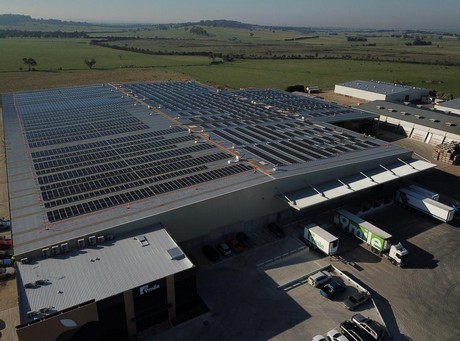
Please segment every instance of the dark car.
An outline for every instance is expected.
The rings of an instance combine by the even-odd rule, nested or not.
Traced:
[[[284,231],[282,230],[280,226],[275,223],[271,223],[268,225],[268,229],[277,237],[275,238],[284,238],[286,235]]]
[[[236,239],[246,248],[248,248],[252,246],[252,242],[251,241],[247,235],[247,234],[243,232],[239,232],[237,233],[236,234]]]
[[[370,294],[366,292],[358,292],[354,294],[349,296],[344,302],[344,306],[349,310],[353,310],[357,307],[363,304],[369,300],[370,298]]]
[[[240,253],[244,251],[243,245],[236,239],[234,238],[227,240],[227,244],[231,249],[234,253]]]
[[[371,319],[367,318],[360,314],[355,314],[354,316],[353,314],[351,321],[354,323],[363,330],[370,336],[372,340],[377,340],[379,341],[384,339],[385,335],[385,328],[379,323]]]
[[[202,249],[203,254],[211,261],[214,262],[218,261],[220,258],[220,256],[218,252],[215,248],[210,245],[204,245]]]
[[[320,290],[320,294],[326,298],[330,298],[341,292],[342,292],[346,289],[346,285],[343,281],[336,279],[334,279],[327,284]]]
[[[372,341],[372,338],[363,330],[361,328],[350,321],[345,321],[341,323],[340,327],[342,332],[349,340],[356,341]]]

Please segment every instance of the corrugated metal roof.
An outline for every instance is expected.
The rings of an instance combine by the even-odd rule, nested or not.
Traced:
[[[103,243],[94,247],[88,246],[84,248],[49,258],[33,261],[28,264],[18,263],[19,294],[21,303],[21,313],[24,321],[28,321],[25,314],[29,311],[36,311],[46,307],[53,307],[50,312],[59,311],[92,299],[97,301],[180,272],[192,268],[193,264],[187,257],[174,259],[169,255],[168,250],[179,247],[162,226],[158,226],[150,230],[138,231]],[[49,282],[36,288],[26,289],[24,285],[39,280]],[[136,236],[140,236],[148,240],[148,245],[143,246]]]
[[[436,107],[440,107],[450,109],[455,109],[459,110],[460,108],[460,98],[455,98],[457,99],[450,100],[436,105]]]
[[[382,101],[373,101],[363,104],[361,104],[358,109],[374,113],[380,115],[390,117],[407,122],[456,134],[460,134],[460,115],[450,114],[440,111],[434,111],[412,105],[397,104],[397,103]]]
[[[339,85],[352,88],[385,95],[398,93],[401,92],[406,92],[409,90],[425,90],[428,95],[428,90],[421,88],[408,86],[394,83],[390,83],[379,81],[371,81],[355,80],[351,81],[339,84]]]

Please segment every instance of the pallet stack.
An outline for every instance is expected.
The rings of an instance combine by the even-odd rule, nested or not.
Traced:
[[[460,164],[460,143],[454,141],[451,142],[437,145],[433,152],[433,158],[442,162],[452,165],[456,165]]]

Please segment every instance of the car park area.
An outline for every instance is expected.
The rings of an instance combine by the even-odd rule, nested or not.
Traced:
[[[166,340],[172,337],[180,338],[188,336],[202,340],[226,339],[253,340],[310,340],[317,334],[325,336],[332,328],[341,331],[341,324],[357,313],[378,322],[384,322],[388,332],[385,339],[400,340],[454,340],[460,332],[456,322],[460,292],[456,283],[460,269],[458,262],[460,238],[457,226],[439,222],[421,213],[404,209],[395,205],[390,205],[366,216],[370,221],[377,222],[380,227],[390,232],[408,248],[410,257],[406,268],[399,268],[373,254],[369,250],[352,244],[352,237],[338,257],[324,257],[322,252],[303,247],[300,239],[304,223],[281,225],[287,236],[279,239],[266,228],[245,232],[253,245],[239,254],[234,254],[214,264],[207,260],[198,248],[193,256],[198,262],[198,290],[211,311],[200,317],[155,336],[155,339]],[[361,291],[348,284],[345,291],[330,299],[320,296],[320,289],[308,284],[307,279],[301,280],[299,285],[289,285],[328,264],[332,264],[370,291],[372,298],[350,311],[344,305],[349,297]],[[374,308],[374,301],[379,311]]]

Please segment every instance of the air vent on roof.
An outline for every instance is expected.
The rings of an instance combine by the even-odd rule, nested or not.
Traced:
[[[51,249],[51,253],[54,257],[55,256],[60,254],[60,250],[58,245],[54,245],[56,246],[52,246]]]
[[[384,107],[382,106],[376,106],[377,109],[384,109]]]
[[[29,262],[28,258],[26,257],[27,258],[23,258],[20,260],[22,264],[28,264]]]
[[[167,251],[171,257],[172,260],[179,260],[184,258],[185,256],[181,249],[179,247],[176,247],[172,248],[167,250]]]
[[[444,123],[447,125],[445,126],[453,127],[457,126],[457,124],[449,122]]]
[[[394,109],[391,108],[387,110],[390,112],[395,112],[398,110]]]
[[[49,248],[46,248],[42,249],[42,254],[44,258],[46,258],[50,257],[50,250]]]
[[[28,311],[27,313],[27,317],[30,319],[37,317],[38,314],[40,314],[36,311]]]
[[[403,111],[401,111],[401,114],[406,116],[410,115],[410,113]]]
[[[85,247],[85,239],[83,238],[79,239],[77,241],[77,246],[80,250],[81,249]]]
[[[97,243],[100,244],[104,243],[105,239],[105,237],[103,236],[98,236],[97,239]]]
[[[441,122],[437,119],[431,118],[430,121],[434,123],[438,123]]]
[[[143,234],[142,236],[138,236],[134,238],[136,240],[140,242],[140,243],[143,247],[146,246],[150,245],[147,239]]]
[[[418,119],[424,119],[424,116],[420,115],[413,115]]]
[[[63,243],[60,245],[61,249],[61,253],[65,253],[68,252],[68,243]]]
[[[90,236],[88,240],[89,240],[89,245],[93,246],[97,245],[97,243],[96,236]]]

